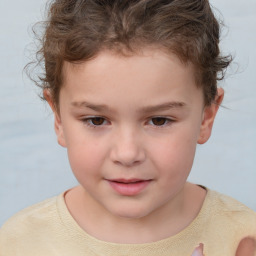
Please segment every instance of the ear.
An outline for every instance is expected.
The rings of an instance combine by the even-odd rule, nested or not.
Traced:
[[[210,137],[214,121],[216,115],[220,105],[223,99],[224,95],[224,91],[222,88],[218,88],[217,95],[215,98],[215,100],[210,106],[206,106],[203,112],[203,119],[201,124],[200,133],[197,143],[200,144],[204,144]]]
[[[49,89],[44,89],[43,93],[44,97],[48,103],[52,110],[54,114],[54,124],[55,132],[57,136],[57,140],[60,146],[66,147],[66,143],[61,120],[59,111],[57,110],[56,105],[55,105],[53,100],[52,95]]]

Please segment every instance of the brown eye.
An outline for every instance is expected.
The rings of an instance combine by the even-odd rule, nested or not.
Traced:
[[[105,119],[101,117],[94,117],[96,118],[91,118],[91,123],[96,126],[102,125],[104,123]]]
[[[152,121],[153,125],[158,126],[162,126],[166,124],[167,120],[166,118],[160,117],[154,117],[156,118],[152,118]]]

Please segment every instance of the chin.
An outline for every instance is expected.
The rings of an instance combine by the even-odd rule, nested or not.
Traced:
[[[111,212],[114,215],[120,217],[118,218],[133,219],[139,219],[148,216],[150,213],[150,211],[145,209],[143,209],[140,207],[132,206],[134,207],[129,207],[125,206],[127,207],[121,207],[118,209],[112,209]]]

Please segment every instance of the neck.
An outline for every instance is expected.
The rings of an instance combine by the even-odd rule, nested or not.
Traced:
[[[140,218],[125,218],[114,215],[98,204],[87,194],[81,186],[73,189],[66,194],[65,199],[68,209],[73,217],[80,226],[83,229],[90,235],[100,240],[108,242],[127,244],[137,244],[155,242],[177,234],[189,225],[197,215],[201,208],[204,199],[205,193],[203,189],[191,184],[186,184],[182,191],[179,192],[172,201],[168,203],[147,215]]]

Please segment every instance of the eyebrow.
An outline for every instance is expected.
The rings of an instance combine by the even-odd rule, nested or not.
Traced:
[[[109,107],[107,105],[103,104],[95,104],[84,101],[80,101],[82,102],[72,102],[71,105],[78,108],[89,108],[97,112],[99,112],[105,110],[109,110]]]
[[[187,105],[183,102],[180,102],[175,101],[171,102],[167,102],[165,103],[152,106],[143,107],[140,111],[143,112],[147,113],[150,112],[164,111],[165,110],[182,108],[186,106]]]
[[[139,112],[145,113],[161,111],[167,110],[171,109],[182,108],[186,106],[187,105],[183,102],[171,101],[173,102],[168,102],[152,106],[147,106],[140,109]],[[91,103],[84,101],[80,101],[82,102],[72,102],[71,105],[78,108],[88,108],[93,110],[97,112],[106,111],[111,111],[111,110],[107,105],[103,104],[97,104]]]

